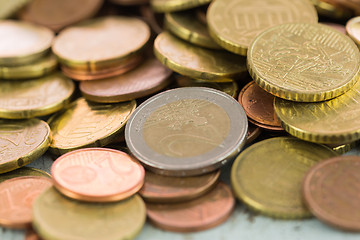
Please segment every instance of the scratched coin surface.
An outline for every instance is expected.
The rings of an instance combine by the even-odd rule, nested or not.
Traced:
[[[236,159],[231,170],[231,183],[235,194],[238,198],[252,209],[262,214],[277,218],[284,218],[288,219],[308,217],[312,215],[302,202],[301,187],[302,180],[309,168],[318,162],[337,155],[334,151],[322,145],[306,142],[295,138],[287,137],[278,137],[269,139],[253,144],[242,152]]]
[[[242,76],[247,71],[245,63],[245,58],[228,52],[203,48],[188,43],[174,36],[167,32],[163,32],[156,37],[154,44],[154,52],[156,57],[165,65],[174,71],[186,76],[193,78],[211,80],[215,80],[226,77],[229,78]]]
[[[358,209],[358,204],[360,200],[359,190],[360,182],[360,156],[340,156],[329,159],[316,165],[308,171],[303,183],[303,192],[304,200],[310,211],[319,219],[326,223],[338,228],[351,231],[360,231],[360,215]]]
[[[179,232],[191,232],[205,230],[216,226],[226,221],[233,211],[235,204],[235,199],[229,187],[223,183],[218,183],[214,189],[206,194],[196,199],[187,202],[166,204],[156,203],[146,203],[146,211],[151,223],[160,228],[165,230]]]
[[[207,4],[211,2],[211,0],[150,0],[151,6],[154,11],[159,12],[169,12],[180,11],[194,8],[203,5]]]
[[[19,65],[28,63],[34,60],[39,58],[45,54],[50,47],[55,34],[50,30],[44,27],[24,22],[12,20],[5,20],[0,22],[0,65]]]
[[[265,90],[278,97],[294,101],[305,102],[316,102],[330,99],[340,95],[347,91],[355,84],[359,77],[360,59],[359,50],[351,39],[334,29],[325,25],[320,24],[292,23],[276,26],[265,31],[258,36],[252,43],[249,49],[247,61],[249,72],[256,83]]]
[[[108,66],[112,63],[117,62],[140,50],[148,42],[150,35],[150,29],[146,23],[138,18],[117,16],[105,17],[89,20],[70,27],[64,30],[56,37],[52,46],[53,53],[59,58],[59,61],[69,67],[90,69],[95,68],[99,65]]]
[[[137,195],[122,201],[111,203],[94,203],[82,202],[70,199],[59,193],[55,188],[51,187],[38,197],[34,204],[33,211],[33,226],[38,234],[44,239],[66,239],[89,240],[95,240],[104,239],[108,240],[133,239],[139,234],[146,220],[146,212],[145,205],[142,199]]]
[[[88,18],[94,16],[103,4],[103,0],[75,0],[77,1],[69,0],[32,0],[19,14],[21,19],[41,25],[45,26],[51,29],[56,32],[67,26]]]
[[[274,106],[277,114],[280,119],[285,130],[292,135],[307,141],[329,144],[342,144],[352,142],[360,139],[360,110],[357,103],[360,101],[360,82],[358,81],[355,86],[343,95],[327,101],[315,103],[306,103],[294,102],[276,98]]]
[[[161,175],[146,171],[145,176],[145,181],[143,186],[139,193],[146,202],[169,203],[182,202],[190,200],[198,197],[204,194],[209,191],[215,186],[218,181],[220,174],[220,170],[217,171],[198,176],[190,177],[170,177]]]
[[[360,49],[360,17],[356,17],[349,20],[346,25],[346,31],[347,33],[351,38],[358,46]]]
[[[0,225],[9,228],[14,228],[19,229],[26,228],[31,226],[32,218],[32,208],[34,200],[46,189],[52,186],[52,181],[49,177],[29,176],[19,177],[11,179],[5,181],[0,184],[0,200],[1,204],[0,215]]]
[[[54,162],[51,168],[51,174],[53,178],[55,187],[63,194],[71,198],[84,201],[95,202],[110,202],[122,200],[136,193],[143,186],[145,172],[143,167],[132,159],[129,155],[123,152],[106,148],[87,148],[70,152],[61,156]]]
[[[127,145],[134,156],[153,172],[171,176],[188,176],[199,175],[216,170],[237,154],[245,143],[248,125],[246,115],[240,104],[233,98],[225,93],[214,89],[198,87],[179,88],[160,93],[150,98],[141,104],[130,117],[125,129],[125,137]]]
[[[73,81],[59,73],[55,73],[53,74],[39,78],[30,80],[18,81],[4,80],[0,81],[0,118],[15,119],[33,118],[39,116],[44,116],[55,112],[61,109],[69,103],[71,95],[73,94],[75,87]]]
[[[207,12],[207,18],[210,34],[219,45],[232,52],[246,56],[248,48],[255,37],[268,28],[274,26],[284,23],[299,22],[317,23],[318,17],[315,9],[309,1],[305,0],[296,0],[292,1],[282,0],[274,0],[270,1],[258,0],[216,0],[211,3]]]
[[[62,154],[79,148],[88,147],[99,147],[104,146],[114,140],[123,130],[123,128],[136,106],[136,102],[134,101],[115,104],[99,104],[88,102],[83,98],[80,98],[72,103],[66,111],[58,114],[49,119],[49,123],[52,133],[52,141],[50,147],[51,151],[56,154]]]
[[[22,167],[17,169],[16,169],[9,172],[3,173],[0,176],[0,183],[6,180],[18,177],[27,176],[37,176],[46,177],[50,178],[52,176],[46,172],[39,169],[34,168],[30,167]]]
[[[239,103],[242,105],[249,119],[253,119],[252,123],[259,126],[269,130],[274,130],[283,131],[283,128],[281,127],[281,123],[276,114],[274,108],[274,99],[275,97],[261,88],[253,81],[249,82],[241,91],[238,98]]]
[[[96,102],[102,102],[106,103],[127,101],[146,96],[161,90],[169,84],[170,84],[170,76],[172,71],[165,67],[157,59],[149,59],[137,68],[129,72],[119,76],[111,78],[98,80],[99,81],[81,82],[80,85],[80,90],[86,99]]]
[[[28,120],[8,120],[0,119],[0,173],[8,172],[30,163],[40,157],[48,149],[50,141],[50,129],[47,123],[38,119],[33,118]]]

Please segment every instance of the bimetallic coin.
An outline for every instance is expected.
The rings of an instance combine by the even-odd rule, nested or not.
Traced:
[[[301,190],[301,184],[302,180],[309,168],[318,162],[337,155],[334,151],[322,145],[306,142],[295,138],[285,137],[278,137],[265,140],[254,144],[243,151],[236,159],[231,170],[231,184],[237,197],[252,209],[266,215],[276,218],[288,218],[286,219],[309,217],[311,214],[304,205],[302,201]]]
[[[69,0],[32,0],[20,13],[20,18],[26,21],[35,23],[41,25],[45,26],[57,32],[63,28],[70,25],[91,17],[95,15],[103,4],[103,0],[75,0],[77,1]]]
[[[108,240],[131,239],[135,238],[137,234],[141,231],[146,219],[146,212],[145,205],[142,199],[137,195],[122,201],[111,203],[89,203],[72,200],[62,195],[54,188],[50,188],[38,197],[34,204],[33,211],[33,226],[38,234],[45,239],[66,239],[89,240],[95,240],[104,239]]]
[[[266,29],[283,23],[300,22],[316,23],[318,19],[317,14],[315,9],[308,0],[295,0],[291,1],[285,0],[275,0],[271,1],[261,0],[216,0],[211,3],[207,12],[207,18],[210,34],[219,45],[228,50],[235,53],[246,56],[248,48],[253,40],[262,32]]]
[[[356,17],[349,20],[346,25],[346,31],[347,33],[351,38],[358,46],[360,49],[360,17]]]
[[[45,153],[49,146],[50,140],[50,129],[47,123],[43,121],[33,118],[35,119],[10,121],[10,120],[0,120],[0,173],[8,172],[30,163]]]
[[[253,120],[252,123],[256,125],[264,128],[270,130],[281,131],[285,130],[281,127],[281,123],[276,114],[274,108],[274,99],[275,97],[261,88],[253,81],[249,82],[241,91],[239,95],[238,101],[243,107],[248,117]]]
[[[50,30],[44,27],[43,27],[29,23],[11,20],[5,20],[0,23],[0,65],[9,66],[26,64],[31,62],[45,55],[47,51],[50,47],[55,34]]]
[[[9,172],[3,173],[0,176],[0,183],[6,180],[18,177],[29,176],[38,176],[51,178],[50,174],[49,174],[46,172],[39,169],[34,168],[30,167],[22,167],[20,168],[19,168]]]
[[[199,176],[189,177],[170,177],[161,175],[146,171],[145,176],[145,180],[144,184],[139,193],[146,202],[168,203],[183,202],[196,198],[206,193],[215,187],[220,175],[220,170]]]
[[[360,100],[360,82],[358,81],[353,88],[344,94],[331,100],[315,103],[306,103],[294,102],[276,98],[274,106],[276,113],[280,119],[285,130],[292,135],[307,141],[329,144],[342,144],[356,141],[356,140],[360,139],[360,110],[358,104]]]
[[[55,70],[57,66],[57,60],[55,56],[53,55],[48,55],[28,64],[24,65],[16,66],[0,66],[0,79],[17,80],[21,79],[26,80],[24,79],[38,78],[43,76]]]
[[[5,19],[10,17],[16,13],[16,12],[27,4],[28,4],[29,0],[14,0],[10,1],[6,0],[0,0],[0,19]]]
[[[179,88],[160,93],[150,98],[141,104],[130,117],[125,129],[125,137],[127,145],[134,156],[153,172],[170,176],[191,176],[204,174],[219,168],[238,153],[246,141],[247,129],[247,119],[243,109],[237,101],[228,95],[215,89],[196,87],[189,87],[185,88]]]
[[[91,101],[108,103],[128,101],[149,95],[158,91],[170,84],[170,76],[172,72],[155,59],[149,59],[137,68],[125,74],[116,77],[95,81],[81,82],[79,86],[81,91],[85,98]]]
[[[218,50],[214,50],[198,47],[184,41],[174,36],[167,32],[163,32],[156,37],[154,44],[154,52],[156,57],[165,65],[174,71],[186,76],[197,79],[212,80],[217,80],[223,78],[232,78],[241,77],[246,71],[245,58],[240,56],[235,55],[228,52]]]
[[[330,99],[338,96],[349,90],[356,82],[359,78],[360,58],[359,50],[350,38],[330,27],[320,24],[292,23],[275,26],[265,31],[258,36],[252,43],[248,52],[247,63],[250,74],[256,83],[265,90],[278,97],[294,101],[305,102],[316,102]]]
[[[83,98],[80,98],[72,103],[65,112],[54,115],[49,121],[49,124],[52,131],[52,141],[50,147],[51,151],[56,154],[62,154],[77,149],[87,147],[100,147],[108,144],[118,137],[121,133],[126,123],[136,106],[136,102],[134,101],[115,104],[99,104],[88,102]]]
[[[55,187],[63,194],[71,198],[84,201],[95,202],[112,202],[122,200],[135,194],[143,185],[145,172],[143,167],[132,159],[129,155],[123,152],[111,149],[103,148],[87,148],[73,151],[63,155],[56,160],[51,168],[51,174],[53,178]]]
[[[223,49],[219,45],[215,43],[213,39],[210,36],[208,32],[207,25],[198,20],[195,10],[188,10],[190,11],[178,12],[166,13],[164,20],[165,27],[172,33],[178,37],[193,44],[197,45],[201,47],[205,47],[213,49]]]
[[[310,211],[318,218],[324,222],[338,228],[353,231],[360,231],[360,217],[358,209],[360,198],[359,192],[360,190],[360,156],[341,156],[329,159],[316,165],[308,171],[303,183],[303,192],[304,200]]]
[[[191,232],[205,230],[216,226],[226,221],[233,211],[235,204],[235,199],[229,187],[223,183],[219,183],[213,190],[202,196],[194,200],[181,203],[162,204],[158,203],[146,203],[146,211],[151,223],[160,228],[165,230],[179,232]]]
[[[74,26],[68,28],[62,31],[55,39],[52,48],[54,54],[58,57],[60,62],[70,68],[90,70],[102,68],[116,65],[125,59],[141,50],[149,40],[150,34],[150,30],[146,23],[139,19],[132,17],[111,16],[113,17],[106,17],[89,20]]]
[[[74,83],[63,75],[59,73],[55,73],[44,77],[30,80],[18,81],[4,80],[0,81],[0,118],[15,119],[33,118],[39,116],[44,116],[55,112],[61,109],[69,103],[75,88]]]
[[[0,200],[1,204],[0,215],[0,225],[8,228],[12,228],[19,229],[26,228],[31,226],[32,218],[32,208],[34,200],[40,195],[43,191],[52,186],[52,180],[46,177],[30,176],[24,177],[19,177],[11,179],[5,181],[0,184]]]
[[[203,5],[207,4],[211,2],[211,0],[150,0],[150,3],[153,10],[157,12],[169,12],[180,11],[194,8]]]

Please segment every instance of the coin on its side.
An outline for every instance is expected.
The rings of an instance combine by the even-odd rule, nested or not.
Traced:
[[[360,198],[359,192],[360,190],[360,156],[340,156],[329,159],[316,165],[308,171],[303,183],[303,194],[306,205],[315,216],[324,222],[338,228],[351,231],[360,231],[360,217],[358,209]]]
[[[196,199],[180,203],[163,204],[159,203],[146,203],[146,211],[151,223],[160,228],[165,230],[179,232],[191,232],[205,230],[216,226],[226,221],[233,211],[235,204],[235,199],[229,187],[224,183],[218,183],[214,189],[206,194]]]
[[[140,232],[146,220],[146,212],[145,205],[142,199],[137,195],[122,201],[111,203],[92,203],[82,202],[70,199],[62,195],[53,186],[41,194],[34,203],[33,212],[33,226],[38,234],[44,239],[64,239],[93,240],[104,239],[108,240],[131,239],[135,238]]]
[[[47,123],[38,119],[33,118],[28,120],[6,120],[0,119],[0,173],[8,172],[30,163],[38,158],[45,153],[49,146],[50,142],[50,129]]]
[[[360,49],[360,16],[353,18],[348,21],[346,25],[346,31],[347,33],[358,46]]]
[[[270,27],[285,23],[298,22],[317,23],[318,19],[316,10],[308,0],[295,0],[291,1],[285,0],[274,0],[270,1],[258,0],[216,0],[211,3],[209,7],[206,15],[209,28],[210,34],[218,44],[229,51],[246,56],[247,50],[251,43],[261,32]]]
[[[246,139],[248,126],[246,114],[240,104],[232,97],[218,90],[199,87],[186,87],[166,91],[151,97],[140,105],[131,116],[125,128],[125,139],[131,153],[149,169],[156,173],[172,176],[191,176],[204,174],[219,168],[237,154],[245,143]]]
[[[87,147],[100,147],[110,143],[122,132],[125,125],[136,106],[136,102],[133,101],[115,104],[102,104],[87,102],[84,98],[80,98],[73,102],[65,111],[55,115],[48,120],[52,133],[52,141],[50,147],[51,151],[56,154],[62,154],[77,149]]]
[[[218,170],[213,172],[198,176],[190,177],[170,177],[161,175],[146,171],[145,176],[145,181],[143,186],[139,193],[143,198],[146,202],[169,203],[182,202],[190,200],[198,197],[204,194],[209,191],[215,186],[218,181],[220,174],[220,170]]]
[[[29,176],[19,177],[11,179],[5,181],[0,184],[0,199],[1,203],[0,216],[0,225],[9,228],[21,229],[26,228],[31,226],[32,218],[32,208],[34,200],[40,195],[43,191],[52,186],[52,181],[49,177]]]
[[[39,116],[44,116],[60,110],[70,102],[70,98],[75,90],[75,86],[72,80],[59,73],[55,73],[47,76],[35,79],[19,81],[4,80],[0,81],[0,118],[15,119],[33,118]]]
[[[134,161],[129,155],[121,151],[105,148],[87,148],[70,152],[59,157],[53,164],[51,168],[51,174],[54,181],[54,186],[63,194],[74,199],[91,202],[112,202],[122,200],[135,194],[143,185],[145,172],[143,167],[139,163]]]
[[[231,182],[235,195],[242,201],[252,209],[265,215],[276,218],[284,218],[288,219],[309,217],[311,214],[302,202],[301,189],[301,184],[302,180],[309,168],[318,162],[338,155],[329,148],[322,145],[307,142],[291,137],[278,137],[265,140],[252,145],[243,151],[236,159],[231,170]]]
[[[274,95],[288,100],[302,102],[317,102],[327,100],[338,96],[349,90],[357,81],[360,75],[360,57],[359,50],[351,39],[338,31],[332,28],[322,24],[291,23],[276,26],[264,31],[254,40],[249,48],[247,58],[247,63],[250,75],[259,86]]]
[[[202,48],[194,45],[178,38],[167,32],[163,32],[156,37],[154,44],[154,52],[156,57],[166,66],[174,71],[186,76],[197,79],[212,80],[217,80],[223,78],[235,78],[240,77],[247,72],[245,61],[245,58],[225,51]]]
[[[180,11],[194,8],[203,5],[207,4],[211,2],[211,0],[150,0],[150,3],[153,10],[157,12],[169,12]]]
[[[9,172],[3,173],[0,176],[0,183],[6,180],[18,177],[27,176],[39,176],[51,178],[51,175],[46,172],[42,170],[30,167],[22,167],[17,169],[16,169]]]

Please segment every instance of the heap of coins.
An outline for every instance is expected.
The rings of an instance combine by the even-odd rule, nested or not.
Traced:
[[[0,226],[12,229],[27,229],[29,237],[45,239],[133,239],[140,233],[146,221],[163,230],[177,232],[195,232],[215,227],[227,221],[237,206],[236,199],[253,211],[272,218],[291,219],[315,217],[332,226],[349,231],[360,231],[359,203],[360,161],[356,156],[338,156],[357,146],[360,135],[360,52],[360,1],[304,0],[213,0],[90,0],[15,0],[2,5],[0,18],[12,18],[0,21],[0,140]],[[47,172],[25,166],[45,154],[55,160]]]

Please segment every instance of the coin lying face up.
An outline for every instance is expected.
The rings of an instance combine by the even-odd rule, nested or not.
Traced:
[[[138,107],[131,116],[126,126],[125,133],[126,142],[132,154],[151,170],[160,174],[172,176],[187,176],[204,174],[220,167],[229,159],[238,153],[245,142],[248,124],[246,115],[240,104],[230,96],[220,91],[214,89],[197,87],[180,88],[160,93],[150,98]]]

